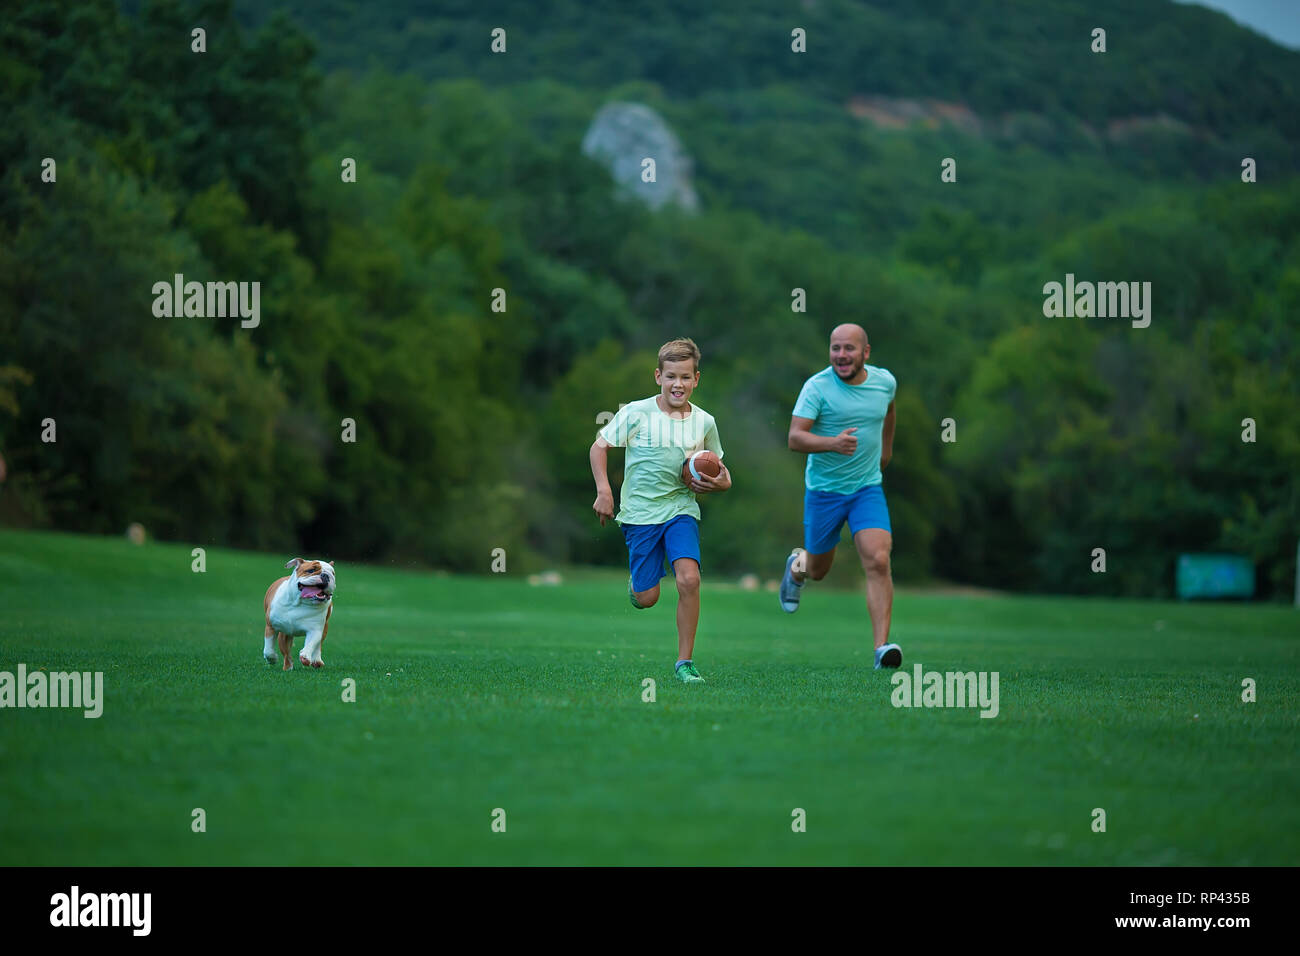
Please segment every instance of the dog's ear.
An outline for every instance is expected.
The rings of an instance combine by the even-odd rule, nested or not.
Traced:
[[[297,557],[293,557],[287,562],[285,566],[286,569],[291,568],[295,568],[302,563],[302,559]]]

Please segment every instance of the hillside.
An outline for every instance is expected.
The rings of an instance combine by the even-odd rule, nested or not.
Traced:
[[[960,103],[983,115],[1023,112],[1070,116],[1102,129],[1117,117],[1164,114],[1224,137],[1253,131],[1273,131],[1282,142],[1300,139],[1300,118],[1289,106],[1300,92],[1300,56],[1207,9],[1159,0],[960,0],[805,0],[797,5],[781,0],[754,0],[743,5],[635,0],[605,6],[569,0],[541,5],[520,0],[446,0],[433,5],[408,0],[379,5],[342,3],[337,0],[291,0],[282,6],[318,42],[322,66],[363,71],[375,65],[431,80],[472,75],[492,85],[544,78],[570,86],[600,89],[635,80],[654,83],[671,99],[685,100],[788,84],[823,102],[843,106],[859,95],[925,97]],[[490,31],[498,26],[507,30],[507,54],[489,54]],[[791,54],[789,33],[798,26],[808,33],[807,54]],[[1089,49],[1093,27],[1107,29],[1107,53],[1095,56]],[[247,0],[239,8],[250,23],[264,16],[265,5]]]
[[[1142,200],[1151,186],[1235,179],[1243,156],[1265,157],[1271,178],[1300,169],[1299,53],[1277,46],[1217,13],[1161,0],[1038,3],[1016,2],[810,0],[797,6],[778,0],[732,5],[633,2],[614,5],[455,2],[358,6],[324,0],[294,0],[282,7],[315,40],[325,70],[408,72],[425,81],[470,77],[491,88],[516,88],[510,107],[523,119],[530,102],[553,96],[585,106],[579,115],[549,108],[536,133],[561,143],[577,137],[605,98],[628,98],[652,105],[672,122],[696,161],[698,188],[707,203],[755,211],[774,224],[808,229],[842,248],[883,251],[926,218],[930,205],[1015,229],[1033,219],[1030,232],[999,237],[1014,246],[1034,247],[1033,232],[1047,220],[1056,232]],[[964,189],[935,193],[940,157],[958,157]],[[245,2],[239,8],[249,24],[265,19],[265,5]],[[790,33],[797,26],[808,34],[807,53],[792,53]],[[491,30],[506,28],[507,52],[490,53]],[[1094,26],[1108,30],[1105,54],[1089,49]],[[1020,198],[1013,208],[1001,200],[1010,190]]]
[[[1181,550],[1232,550],[1258,562],[1260,593],[1282,598],[1293,583],[1300,465],[1300,180],[1294,174],[1295,56],[1199,9],[1156,3],[1104,3],[1111,53],[1071,61],[1093,22],[1080,3],[1024,4],[1021,18],[932,5],[948,18],[919,19],[908,4],[810,4],[808,58],[789,62],[785,7],[634,7],[583,16],[579,7],[444,7],[432,20],[359,4],[289,5],[313,35],[276,13],[257,29],[241,28],[229,3],[154,2],[129,15],[110,2],[26,0],[0,26],[0,330],[0,446],[10,474],[0,493],[0,522],[116,534],[138,520],[157,538],[486,570],[497,546],[522,570],[562,561],[618,566],[626,557],[618,534],[593,522],[587,450],[599,415],[651,392],[654,349],[667,338],[689,333],[705,352],[698,402],[717,417],[737,486],[705,507],[706,549],[718,571],[768,574],[800,536],[800,458],[785,448],[790,409],[802,381],[825,362],[827,329],[849,318],[869,328],[875,361],[899,379],[896,456],[887,476],[900,582],[935,576],[999,588],[1136,595],[1170,594],[1173,556]],[[695,213],[618,200],[607,171],[580,151],[591,120],[609,100],[641,103],[662,114],[694,163]],[[1067,277],[1151,283],[1151,326],[1044,315],[1043,285]],[[175,276],[261,283],[261,322],[251,332],[229,316],[158,317],[151,308],[153,284]],[[491,57],[486,24],[499,15],[513,23],[508,54]],[[1091,574],[1081,557],[1105,541],[1117,573]],[[179,41],[201,20],[210,40],[201,56]],[[1241,181],[1241,155],[1258,159],[1259,182]],[[956,159],[957,181],[940,181],[942,158]],[[957,422],[956,443],[939,440],[944,419]],[[806,291],[807,312],[792,311],[792,289]],[[40,178],[47,158],[57,159],[57,182]]]

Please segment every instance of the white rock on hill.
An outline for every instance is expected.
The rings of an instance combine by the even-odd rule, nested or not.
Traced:
[[[654,209],[670,203],[690,211],[698,209],[698,200],[692,184],[693,162],[672,130],[657,112],[642,104],[623,102],[608,103],[597,112],[582,142],[582,153],[606,165],[621,191],[628,192]],[[655,162],[655,182],[643,182],[643,160],[651,157]]]

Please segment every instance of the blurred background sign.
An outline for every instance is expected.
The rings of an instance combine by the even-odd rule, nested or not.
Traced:
[[[1255,571],[1253,562],[1241,556],[1222,554],[1182,554],[1178,559],[1176,586],[1177,596],[1181,599],[1204,598],[1249,598],[1254,596]]]

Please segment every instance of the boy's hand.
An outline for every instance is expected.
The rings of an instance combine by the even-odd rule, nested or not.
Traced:
[[[689,487],[695,494],[726,491],[731,487],[731,475],[724,464],[718,476],[711,478],[703,474],[699,479],[692,479]]]
[[[612,491],[600,491],[597,495],[592,507],[598,516],[602,526],[606,525],[606,520],[614,518],[614,508]]]

